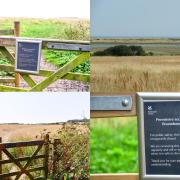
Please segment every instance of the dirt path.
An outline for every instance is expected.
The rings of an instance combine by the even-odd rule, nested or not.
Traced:
[[[75,92],[79,91],[82,92],[86,91],[85,92],[89,91],[89,85],[88,83],[84,83],[79,81],[63,80],[59,80],[52,84],[43,91],[56,92]],[[40,65],[41,69],[52,70],[57,70],[57,68],[52,64],[45,61],[43,57],[41,60],[41,64]],[[44,79],[43,77],[35,76],[31,75],[31,76],[36,83],[37,81],[37,83],[43,80]],[[21,82],[21,87],[28,87],[27,83],[22,79]]]

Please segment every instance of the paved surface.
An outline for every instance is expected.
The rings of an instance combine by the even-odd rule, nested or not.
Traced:
[[[80,81],[63,80],[58,80],[45,89],[44,90],[44,91],[53,92],[77,92],[77,91],[81,92],[85,92],[89,91],[89,83],[80,82]],[[40,67],[42,68],[40,69],[53,70],[57,70],[57,68],[53,65],[52,64],[47,62],[42,58]],[[35,76],[31,75],[32,79],[37,83],[43,80],[44,78],[39,76]],[[27,88],[28,86],[24,80],[22,78],[21,83],[21,87],[25,87]]]

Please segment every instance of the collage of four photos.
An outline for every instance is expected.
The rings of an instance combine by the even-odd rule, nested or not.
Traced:
[[[128,180],[160,180],[165,179],[169,180],[180,179],[180,110],[179,76],[180,58],[180,27],[178,22],[180,1],[176,0],[150,0],[146,1],[142,0],[43,0],[8,0],[1,2],[0,19],[0,164],[0,180]]]

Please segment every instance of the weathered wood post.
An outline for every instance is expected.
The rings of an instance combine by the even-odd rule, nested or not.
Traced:
[[[58,147],[61,143],[61,140],[59,139],[54,139],[53,148],[54,149],[53,156],[53,176],[54,180],[58,180],[59,179],[56,175],[58,168],[57,169],[58,155],[59,157],[58,152]]]
[[[2,151],[0,146],[0,160],[2,160]],[[2,174],[2,164],[0,164],[0,174]],[[0,143],[2,143],[2,137],[0,137]]]
[[[45,179],[48,179],[48,167],[49,153],[49,134],[46,134],[44,138],[45,144],[45,160],[44,164],[45,168]]]
[[[14,35],[17,37],[21,36],[20,35],[20,22],[19,21],[15,21],[14,24]],[[18,87],[20,86],[20,74],[19,73],[15,73],[15,86]]]

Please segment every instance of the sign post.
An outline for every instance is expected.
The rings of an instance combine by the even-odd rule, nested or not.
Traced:
[[[137,93],[137,101],[139,137],[139,154],[140,180],[167,180],[180,179],[180,93]]]
[[[20,35],[20,22],[19,21],[15,21],[14,24],[14,33],[15,37],[19,37]],[[15,85],[16,87],[20,87],[20,74],[19,73],[15,73]]]
[[[16,39],[16,54],[15,71],[18,72],[33,74],[38,74],[40,69],[41,51],[42,42],[41,41],[25,40],[18,39],[17,41]]]

